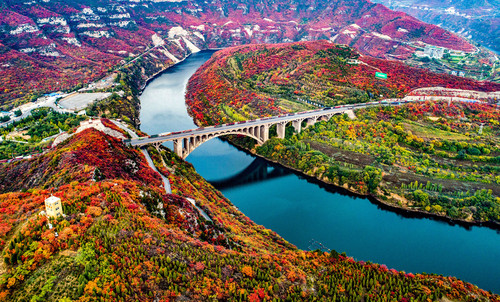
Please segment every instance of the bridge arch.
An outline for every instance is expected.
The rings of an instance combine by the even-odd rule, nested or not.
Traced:
[[[227,135],[241,135],[249,137],[255,140],[259,145],[264,143],[268,138],[268,126],[254,126],[256,127],[251,127],[232,130],[222,130],[219,132],[212,133],[195,136],[189,138],[185,138],[178,140],[174,140],[174,149],[175,153],[184,159],[192,152],[198,147],[202,144],[214,138]]]
[[[284,115],[234,123],[207,127],[202,127],[197,129],[187,130],[180,132],[161,134],[148,137],[135,138],[128,141],[131,146],[141,146],[149,144],[153,144],[157,147],[168,140],[174,142],[174,151],[179,157],[186,158],[192,151],[205,142],[213,138],[225,135],[235,134],[250,137],[256,140],[258,144],[264,144],[269,138],[269,126],[276,125],[278,138],[284,138],[286,125],[290,122],[297,133],[301,133],[302,124],[305,123],[304,128],[313,125],[319,121],[324,120],[328,121],[333,115],[348,112],[352,110],[353,106],[333,108],[325,108],[301,113]]]

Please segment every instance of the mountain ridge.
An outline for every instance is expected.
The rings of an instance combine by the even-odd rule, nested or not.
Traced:
[[[462,1],[428,0],[421,1],[405,0],[377,0],[373,2],[384,4],[392,9],[405,12],[419,19],[432,24],[436,24],[482,44],[489,48],[494,50],[498,54],[500,50],[500,2],[495,0],[491,1],[472,0]]]
[[[0,97],[2,104],[10,104],[14,99],[27,100],[46,92],[69,89],[97,79],[117,66],[125,66],[130,59],[141,54],[163,69],[174,64],[190,53],[201,49],[218,48],[251,43],[269,43],[324,39],[356,47],[363,53],[374,56],[403,60],[411,56],[417,46],[426,43],[468,52],[477,50],[469,42],[434,25],[426,24],[403,13],[391,11],[383,6],[366,1],[345,0],[333,3],[317,0],[305,3],[289,0],[276,3],[263,1],[238,1],[227,3],[216,1],[209,3],[192,1],[174,2],[134,2],[84,1],[78,4],[70,1],[54,2],[35,1],[20,3],[8,0],[1,5],[3,11],[0,15],[0,75],[5,81],[5,87]]]

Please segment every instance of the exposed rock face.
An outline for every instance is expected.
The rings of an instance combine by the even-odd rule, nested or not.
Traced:
[[[272,43],[326,39],[338,43],[355,47],[363,53],[373,56],[404,60],[414,52],[414,42],[421,42],[468,52],[473,51],[474,47],[463,39],[439,27],[426,24],[404,13],[392,11],[381,5],[366,1],[343,0],[332,2],[324,0],[315,0],[304,3],[300,1],[288,0],[278,3],[271,1],[254,1],[170,2],[123,2],[118,5],[113,1],[84,1],[59,3],[51,1],[21,3],[9,0],[0,5],[0,78],[5,79],[3,92],[0,96],[0,105],[32,91],[46,92],[73,87],[87,79],[94,79],[104,75],[111,66],[127,63],[123,59],[144,53],[143,58],[170,65],[180,60],[190,53],[209,48],[218,48],[251,43]]]

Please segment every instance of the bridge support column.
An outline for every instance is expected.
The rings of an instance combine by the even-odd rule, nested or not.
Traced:
[[[259,138],[261,139],[263,143],[267,141],[269,138],[269,125],[262,125],[260,128],[260,134]]]
[[[300,133],[301,131],[301,124],[302,120],[294,120],[296,121],[292,121],[292,125],[297,133]]]
[[[277,134],[278,138],[283,139],[285,138],[285,134],[286,122],[282,122],[277,124],[276,123],[277,129]]]
[[[330,120],[332,118],[333,114],[330,114],[322,116],[318,119],[320,119],[320,121],[326,121],[326,122]],[[346,113],[346,111],[342,111],[341,114]]]
[[[253,136],[258,137],[259,137],[259,126],[254,126],[256,127],[252,127],[250,130],[250,132]]]
[[[162,145],[161,141],[160,143],[155,143],[153,144],[154,148],[158,151],[159,154],[160,152],[160,146]]]
[[[186,158],[187,156],[190,152],[190,145],[189,138],[183,138],[183,147],[182,158]]]
[[[196,142],[196,138],[194,137],[190,137],[189,140],[189,152],[193,151],[196,147],[195,142]]]
[[[173,141],[174,147],[174,151],[178,156],[182,158],[183,156],[183,148],[181,139],[177,139]]]

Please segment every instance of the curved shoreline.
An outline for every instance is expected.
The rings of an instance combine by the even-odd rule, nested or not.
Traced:
[[[251,154],[285,168],[290,170],[318,185],[324,185],[326,188],[331,187],[335,189],[335,191],[345,191],[352,195],[365,198],[384,209],[392,211],[402,215],[403,216],[409,218],[430,218],[439,221],[446,222],[451,225],[458,225],[467,229],[473,226],[481,226],[488,227],[495,230],[500,230],[500,223],[489,221],[470,221],[452,218],[448,216],[424,211],[417,209],[402,207],[387,202],[371,194],[363,194],[349,188],[342,187],[330,182],[325,181],[313,176],[308,175],[302,171],[279,162],[269,159],[258,154],[250,152]]]
[[[173,67],[183,62],[190,56],[191,56],[191,53],[190,53],[181,60],[179,60],[179,62],[174,63],[171,65],[155,73],[146,79],[144,83],[140,88],[140,91],[138,96],[142,95],[143,92],[150,82],[154,80],[168,70]]]
[[[448,216],[424,211],[417,209],[402,207],[396,205],[385,201],[371,194],[363,194],[352,189],[337,185],[333,183],[322,180],[314,176],[309,175],[298,169],[265,157],[257,153],[235,144],[228,139],[223,139],[233,146],[242,151],[262,159],[273,164],[289,170],[299,176],[304,178],[308,181],[316,184],[326,189],[327,191],[339,193],[352,196],[365,198],[382,209],[394,212],[406,218],[426,218],[446,223],[452,226],[457,225],[466,229],[469,229],[474,226],[481,227],[486,227],[495,230],[500,230],[500,223],[491,221],[470,221],[452,218]],[[196,120],[194,122],[198,124]]]
[[[169,66],[155,73],[146,79],[144,83],[140,88],[140,91],[138,96],[142,95],[143,92],[150,82],[154,80],[165,72],[169,70],[171,68],[176,66],[181,63],[182,63],[193,54],[192,52],[191,52],[183,58],[177,62],[176,62]],[[207,49],[201,49],[200,52],[201,52],[210,51],[216,52],[218,50],[225,49],[223,48],[209,48]],[[199,53],[199,52],[195,52],[195,53]]]

